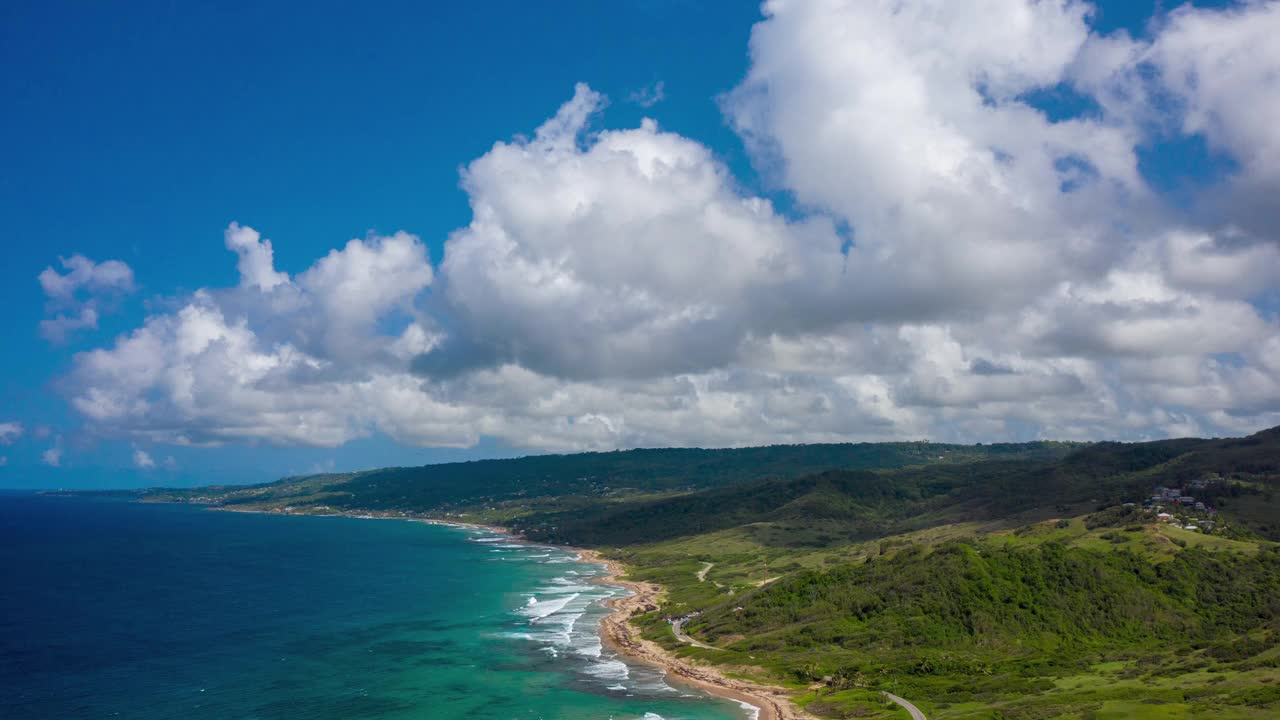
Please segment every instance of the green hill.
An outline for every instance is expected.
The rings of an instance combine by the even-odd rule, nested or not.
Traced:
[[[188,490],[152,489],[142,494],[153,499],[206,501],[258,509],[325,506],[333,510],[400,511],[418,514],[542,498],[584,497],[602,499],[706,489],[770,478],[792,478],[830,469],[884,469],[995,458],[1035,459],[1060,457],[1078,444],[1045,442],[967,446],[917,442],[883,443],[784,445],[735,449],[641,449],[615,452],[541,456],[432,465],[407,468],[388,468],[348,474],[327,474],[288,478],[264,485],[207,487]]]
[[[1244,526],[1268,536],[1280,538],[1280,505],[1274,504],[1274,491],[1280,484],[1280,434],[1270,431],[1248,438],[1221,441],[1189,439],[1139,443],[1098,443],[1072,449],[1058,457],[1026,457],[943,463],[874,471],[834,470],[797,478],[747,482],[677,496],[546,508],[536,507],[509,522],[535,539],[574,545],[623,547],[754,525],[757,539],[764,545],[818,547],[902,533],[938,525],[1069,514],[1146,497],[1154,486],[1211,477],[1222,479],[1199,492],[1213,504],[1227,505]]]
[[[1272,545],[1256,553],[1218,552],[1191,546],[1160,562],[1135,547],[1100,549],[1071,546],[1056,539],[1025,546],[990,538],[907,548],[891,556],[794,573],[758,589],[720,599],[692,620],[687,629],[704,641],[726,649],[718,653],[703,652],[706,659],[731,664],[750,661],[801,687],[820,687],[805,699],[824,715],[842,718],[843,696],[864,687],[883,687],[928,703],[931,717],[1086,717],[1105,706],[1129,709],[1122,716],[1140,716],[1143,704],[1178,705],[1178,717],[1266,717],[1280,702],[1280,593],[1280,552]]]
[[[691,629],[714,644],[730,637],[730,647],[749,652],[777,651],[801,659],[804,665],[829,656],[832,665],[820,667],[821,674],[868,673],[889,665],[909,674],[931,674],[929,668],[962,650],[970,655],[966,663],[1007,664],[1053,651],[1058,662],[1068,662],[1076,653],[1140,647],[1190,647],[1227,639],[1280,621],[1280,556],[1274,548],[1250,555],[1190,548],[1161,563],[1130,549],[1092,550],[1051,542],[1025,547],[985,541],[958,541],[928,549],[917,546],[885,558],[797,573],[742,595],[726,598],[697,618]]]

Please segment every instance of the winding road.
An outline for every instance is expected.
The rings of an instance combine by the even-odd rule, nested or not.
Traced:
[[[671,624],[673,632],[677,639],[686,644],[705,649],[714,650],[722,650],[720,648],[703,643],[691,637],[685,633],[682,628],[685,618],[673,620]]]
[[[696,647],[711,650],[721,650],[723,649],[696,640],[683,631],[683,625],[689,617],[671,620],[671,625],[673,633],[680,642]],[[926,716],[913,704],[905,699],[891,693],[881,691],[886,698],[904,708],[909,714],[913,720],[927,720]],[[715,564],[705,561],[702,568],[694,574],[700,582],[705,582],[707,573]],[[762,585],[778,578],[772,578],[764,581]]]
[[[689,618],[681,618],[670,621],[673,633],[679,641],[692,646],[710,650],[721,650],[723,649],[709,645],[693,638],[683,631],[683,624]],[[913,720],[928,720],[923,712],[909,701],[892,693],[881,691],[886,698],[904,708],[909,714]]]
[[[906,709],[911,716],[913,720],[927,720],[925,715],[912,703],[900,697],[888,692],[882,692],[888,699]]]

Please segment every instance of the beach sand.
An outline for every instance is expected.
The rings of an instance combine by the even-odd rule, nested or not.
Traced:
[[[633,594],[611,600],[605,604],[614,611],[602,620],[601,631],[603,641],[622,655],[665,669],[669,679],[697,687],[711,694],[751,705],[759,710],[758,720],[814,720],[812,716],[792,705],[787,698],[789,692],[783,688],[756,684],[726,676],[715,668],[694,665],[675,656],[654,642],[641,638],[638,630],[630,624],[629,619],[634,613],[658,606],[658,598],[663,589],[658,585],[620,579],[625,572],[621,565],[590,550],[579,550],[581,560],[605,565],[608,573],[598,581],[627,587]]]

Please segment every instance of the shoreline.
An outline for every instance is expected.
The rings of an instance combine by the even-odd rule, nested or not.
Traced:
[[[761,685],[728,677],[714,667],[694,665],[677,657],[654,642],[641,638],[638,630],[630,624],[630,618],[636,611],[659,606],[657,599],[664,589],[656,584],[621,579],[627,572],[621,563],[603,557],[598,551],[548,543],[536,543],[577,555],[578,562],[603,566],[606,574],[592,578],[594,582],[622,587],[630,591],[631,595],[607,600],[602,604],[612,612],[602,618],[597,629],[603,643],[621,656],[662,670],[666,679],[699,689],[715,697],[734,701],[757,711],[754,720],[814,720],[812,716],[790,703],[787,690],[779,687]],[[319,517],[341,517],[376,520],[398,520],[467,529],[480,529],[507,537],[519,542],[534,543],[505,527],[474,522],[363,512],[341,512],[329,514],[294,513],[265,510],[234,509],[210,505],[209,510],[280,515]]]
[[[597,577],[595,581],[623,587],[631,591],[631,595],[606,601],[604,605],[613,612],[601,619],[599,631],[606,645],[623,656],[662,669],[669,680],[689,685],[717,697],[732,700],[757,710],[756,720],[812,720],[812,716],[790,703],[787,690],[779,687],[766,686],[728,677],[718,669],[686,662],[650,640],[643,639],[636,628],[631,625],[630,618],[635,612],[659,607],[657,599],[664,589],[657,584],[620,579],[626,570],[619,562],[605,558],[596,551],[587,549],[569,549],[578,553],[581,561],[605,566],[606,575]]]

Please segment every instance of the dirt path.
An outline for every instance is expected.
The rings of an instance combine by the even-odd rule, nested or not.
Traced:
[[[703,568],[696,573],[696,576],[700,582],[705,582],[708,571],[715,565],[709,562],[705,562]]]

